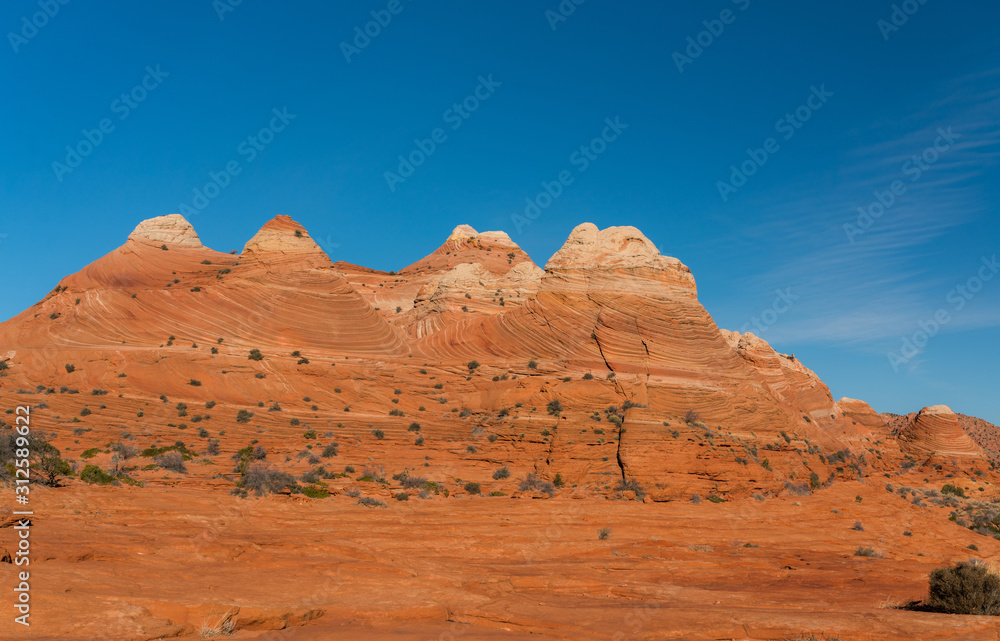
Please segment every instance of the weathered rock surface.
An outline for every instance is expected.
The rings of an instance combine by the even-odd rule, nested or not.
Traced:
[[[900,428],[897,435],[904,451],[917,456],[959,457],[974,457],[980,459],[986,458],[986,454],[962,428],[958,417],[949,407],[942,405],[925,407]]]

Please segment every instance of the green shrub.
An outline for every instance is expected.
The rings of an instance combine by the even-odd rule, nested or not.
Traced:
[[[310,498],[314,498],[318,499],[330,496],[330,492],[326,488],[311,486],[305,486],[300,489],[302,494]]]
[[[929,607],[940,612],[955,614],[982,615],[1000,615],[1000,577],[989,572],[983,564],[975,562],[960,562],[954,567],[937,568],[931,572],[929,578]]]
[[[473,495],[477,495],[481,493],[481,489],[479,484],[474,482],[467,482],[464,486],[464,490],[468,493]]]
[[[962,498],[966,498],[965,490],[962,487],[950,484],[946,484],[942,487],[941,492],[943,494],[950,494]]]
[[[245,424],[249,423],[250,419],[254,416],[254,413],[244,409],[240,409],[238,413],[236,418],[236,422]]]
[[[558,399],[554,399],[547,404],[547,411],[549,415],[559,416],[563,410],[563,407]]]
[[[109,485],[115,480],[114,477],[108,474],[98,466],[90,464],[83,468],[80,474],[80,479],[88,484]]]

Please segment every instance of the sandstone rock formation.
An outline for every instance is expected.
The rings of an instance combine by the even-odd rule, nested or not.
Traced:
[[[924,408],[899,430],[898,438],[905,452],[918,456],[965,457],[985,458],[984,452],[961,427],[958,417],[948,406],[936,405]]]
[[[440,477],[486,479],[501,465],[520,477],[535,473],[541,481],[561,480],[584,492],[677,501],[696,494],[738,498],[752,493],[777,494],[806,478],[855,478],[897,467],[903,455],[886,422],[860,401],[834,401],[819,377],[792,356],[779,354],[755,335],[721,331],[698,299],[694,278],[680,260],[664,256],[637,228],[579,225],[542,270],[505,234],[458,226],[437,251],[395,274],[330,261],[302,226],[284,215],[269,221],[236,257],[203,247],[192,227],[178,215],[142,222],[123,246],[64,280],[42,302],[0,326],[0,345],[11,346],[9,371],[0,381],[0,391],[43,389],[61,433],[78,427],[69,422],[82,408],[72,389],[110,392],[87,422],[95,425],[94,439],[112,440],[124,416],[140,416],[148,437],[166,443],[177,439],[174,404],[217,404],[227,423],[241,411],[253,414],[253,423],[227,426],[221,451],[232,453],[256,438],[291,456],[303,451],[302,431],[288,426],[320,422],[336,439],[342,455],[356,461],[378,461],[394,470],[424,468]],[[905,434],[907,447],[948,442],[943,451],[983,455],[926,417]],[[513,478],[495,483],[495,491],[520,491]],[[255,348],[263,360],[247,359]]]

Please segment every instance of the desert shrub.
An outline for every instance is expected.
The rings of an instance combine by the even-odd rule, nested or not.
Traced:
[[[864,531],[864,529],[863,524],[859,521],[857,521],[853,524],[852,529],[856,531]]]
[[[264,357],[260,350],[255,348],[250,350],[248,357],[249,360],[262,361]]]
[[[67,373],[73,373],[75,370],[75,366],[71,364],[66,364],[65,367]]]
[[[82,408],[80,412],[80,416],[87,416],[91,414],[92,414],[92,412],[89,408],[85,407],[83,408]]]
[[[96,465],[91,464],[84,467],[80,474],[80,479],[86,483],[91,484],[104,485],[108,485],[114,482],[115,478]]]
[[[474,372],[476,369],[480,367],[480,363],[477,361],[473,360],[468,363],[468,368],[470,372]]]
[[[409,425],[408,430],[409,431],[414,432],[418,432],[421,430],[421,426],[418,422],[414,422]]]
[[[248,464],[236,486],[248,492],[254,492],[258,497],[266,494],[279,492],[287,488],[297,488],[294,477],[287,473],[269,467],[265,462],[253,462]]]
[[[710,502],[715,503],[724,503],[725,499],[719,496],[714,494],[711,494],[707,497]]]
[[[687,412],[683,420],[687,423],[692,424],[696,423],[700,421],[700,417],[698,413],[692,409]]]
[[[929,595],[928,606],[937,611],[954,614],[985,615],[1000,615],[1000,577],[990,572],[984,564],[977,562],[959,562],[953,567],[938,568],[931,572],[929,578]]]
[[[372,508],[379,507],[384,508],[388,507],[386,503],[380,500],[376,499],[372,497],[363,497],[358,500],[357,504]]]
[[[519,483],[519,490],[522,491],[538,490],[538,491],[546,494],[551,497],[555,492],[555,486],[550,482],[541,481],[538,477],[536,473],[533,472],[526,475],[526,477]]]
[[[176,451],[171,451],[163,454],[155,458],[154,461],[160,468],[180,473],[187,473],[187,471],[182,454]]]
[[[321,454],[322,458],[330,458],[338,455],[338,447],[336,443],[333,443],[326,445]]]
[[[501,480],[506,479],[510,477],[510,470],[505,466],[494,471],[493,476],[493,480]]]
[[[384,431],[379,429],[374,429],[376,430],[372,430],[372,434],[375,438],[379,440],[384,439],[385,435]]]
[[[534,360],[529,360],[527,366],[529,369],[536,370],[537,368],[537,362]]]
[[[563,407],[558,399],[554,399],[547,404],[547,411],[549,415],[559,416],[563,410]]]
[[[798,484],[786,481],[785,486],[786,491],[797,496],[806,496],[812,493],[809,486],[804,483]]]
[[[211,439],[208,441],[207,454],[211,456],[218,455],[220,451],[219,446],[220,442],[219,439]]]
[[[701,502],[701,498],[699,494],[692,494],[691,498],[691,502],[695,504],[699,504]]]
[[[409,476],[408,473],[400,476],[399,480],[403,488],[408,489],[423,488],[429,483],[426,478],[415,476]]]
[[[854,552],[854,556],[864,557],[883,558],[884,554],[878,551],[871,547],[861,546]]]
[[[47,440],[48,436],[40,432],[34,431],[25,436],[18,435],[13,429],[0,430],[0,482],[6,482],[15,475],[13,461],[22,457],[17,455],[17,450],[27,447],[31,469],[36,471],[31,475],[40,482],[51,487],[57,487],[61,476],[68,476],[72,474],[72,469],[68,462],[60,457],[60,451]]]
[[[950,484],[945,484],[941,490],[941,494],[950,494],[962,498],[966,498],[965,490],[962,487]]]
[[[190,379],[189,381],[189,385],[194,386],[201,386],[202,384],[200,380],[194,379]]]
[[[553,484],[556,488],[560,488],[564,486],[565,482],[563,478],[560,473],[557,473],[553,480]]]
[[[606,527],[598,529],[598,539],[603,541],[609,539],[611,533],[611,529]]]
[[[249,423],[250,419],[254,416],[254,413],[244,409],[240,409],[238,413],[236,419],[236,423]]]
[[[820,482],[818,474],[814,472],[810,473],[809,487],[814,490],[820,488]]]
[[[467,482],[464,486],[464,490],[468,493],[473,495],[477,495],[481,493],[481,489],[479,484],[474,482]]]
[[[636,480],[632,479],[633,480],[625,480],[619,481],[618,485],[613,489],[618,492],[633,491],[635,494],[636,499],[641,500],[646,496],[646,493],[640,484]]]

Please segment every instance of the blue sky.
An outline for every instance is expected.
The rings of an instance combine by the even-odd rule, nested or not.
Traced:
[[[0,250],[4,256],[0,318],[12,316],[41,298],[57,281],[119,245],[140,219],[186,212],[206,244],[220,250],[238,249],[272,215],[289,214],[304,224],[334,258],[388,270],[404,267],[437,247],[456,224],[507,231],[542,265],[578,222],[637,226],[665,252],[693,268],[704,304],[723,328],[752,330],[817,371],[836,395],[867,399],[879,411],[907,412],[940,402],[1000,424],[996,366],[1000,348],[1000,281],[987,264],[1000,252],[1000,50],[996,29],[1000,8],[995,2],[870,2],[813,3],[749,0],[687,3],[521,0],[267,3],[260,0],[182,0],[156,7],[148,3],[8,0],[0,9],[3,146],[0,155]],[[423,161],[404,178],[399,156]],[[545,205],[527,219],[526,198]],[[558,198],[540,197],[546,182]],[[907,351],[904,338],[923,347]]]

